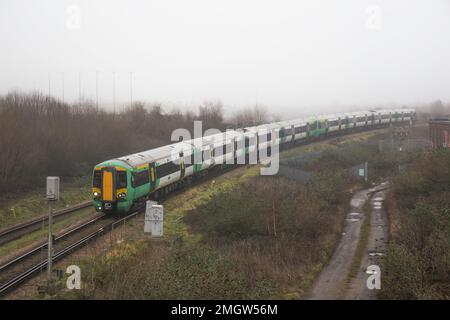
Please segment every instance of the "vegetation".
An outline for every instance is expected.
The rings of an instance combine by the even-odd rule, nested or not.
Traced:
[[[0,229],[24,221],[31,219],[44,214],[48,213],[48,203],[45,197],[45,190],[42,188],[38,188],[32,191],[18,195],[9,194],[1,199],[0,204]],[[56,210],[75,205],[90,199],[91,195],[90,178],[86,176],[78,179],[75,179],[69,183],[64,183],[61,188],[60,199],[53,204],[53,209]]]
[[[346,191],[349,182],[341,172],[324,171],[315,181],[305,185],[280,177],[258,177],[258,167],[239,169],[215,180],[189,190],[175,199],[170,199],[164,206],[170,211],[165,222],[165,234],[171,241],[158,243],[141,240],[128,240],[114,246],[108,254],[90,258],[81,263],[84,275],[82,292],[64,294],[63,298],[136,299],[200,299],[213,298],[246,299],[269,298],[301,298],[316,275],[331,254],[340,232],[349,197]],[[329,185],[338,186],[333,193]]]
[[[383,267],[382,288],[381,297],[387,299],[450,299],[450,154],[450,150],[441,150],[424,152],[417,156],[410,168],[393,180],[392,191],[388,200],[391,229],[391,242],[388,248]]]
[[[81,292],[64,294],[63,298],[136,299],[194,299],[217,298],[249,299],[266,298],[298,299],[304,296],[315,277],[327,262],[333,251],[340,234],[350,197],[349,189],[355,188],[355,182],[348,179],[346,171],[341,169],[342,162],[332,163],[326,159],[332,153],[322,152],[324,166],[317,166],[317,172],[313,180],[303,183],[283,177],[258,175],[259,167],[240,168],[214,180],[192,188],[165,203],[165,234],[169,241],[158,243],[141,240],[127,240],[117,245],[106,255],[93,256],[80,263],[87,278],[83,279],[84,286]],[[319,150],[358,150],[354,145],[366,144],[373,134],[364,134],[364,138],[342,138],[335,144],[322,143]],[[318,145],[289,150],[289,158],[305,151],[315,151]],[[345,161],[345,166],[353,164]],[[141,226],[137,232],[142,233]]]
[[[147,105],[138,101],[124,111],[117,114],[97,109],[92,102],[70,105],[37,93],[31,94],[11,93],[0,97],[0,192],[14,193],[20,190],[33,189],[44,184],[44,176],[55,175],[68,178],[90,175],[93,165],[106,159],[144,150],[170,142],[171,132],[177,128],[192,129],[192,120],[202,120],[204,130],[212,127],[222,129],[226,126],[223,120],[221,102],[206,102],[200,106],[198,114],[188,111],[183,114],[179,111],[164,112],[160,105]]]

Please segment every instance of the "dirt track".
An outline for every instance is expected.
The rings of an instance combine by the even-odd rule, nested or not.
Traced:
[[[360,232],[365,216],[362,209],[371,194],[386,188],[386,184],[383,183],[373,188],[357,192],[351,199],[351,209],[347,216],[341,239],[331,258],[329,263],[322,271],[314,283],[310,292],[309,299],[368,299],[373,298],[373,292],[366,288],[367,275],[364,273],[369,261],[368,255],[365,255],[356,277],[348,285],[348,276],[360,236]],[[379,231],[385,228],[378,228],[379,224],[386,223],[385,216],[381,214],[381,210],[371,215],[377,222],[371,221],[369,241],[368,248],[376,248],[378,241],[381,237],[386,238],[385,236],[380,236]]]

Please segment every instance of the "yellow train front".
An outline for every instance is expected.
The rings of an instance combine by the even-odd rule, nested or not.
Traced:
[[[125,164],[118,161],[107,161],[95,166],[93,174],[93,183],[92,188],[93,202],[96,210],[108,213],[127,212],[130,210],[133,205],[134,193],[131,187],[131,168]]]

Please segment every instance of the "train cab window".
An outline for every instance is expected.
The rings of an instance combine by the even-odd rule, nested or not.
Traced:
[[[102,172],[99,170],[95,170],[93,176],[93,187],[97,188],[101,188]]]
[[[117,171],[116,174],[116,187],[119,188],[126,188],[127,186],[127,176],[126,171]]]
[[[143,170],[145,171],[137,172],[133,173],[133,178],[132,183],[133,187],[137,187],[141,186],[150,182],[149,171],[147,170]]]

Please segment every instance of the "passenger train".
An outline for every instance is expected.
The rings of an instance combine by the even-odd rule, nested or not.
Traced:
[[[97,211],[112,213],[125,213],[140,206],[149,198],[157,199],[182,186],[189,184],[197,177],[207,175],[213,169],[219,169],[231,165],[239,164],[238,159],[244,159],[245,163],[249,163],[251,153],[256,155],[257,162],[263,160],[262,154],[270,156],[273,145],[277,144],[280,149],[330,136],[350,133],[362,130],[368,130],[396,125],[414,124],[416,117],[415,109],[393,109],[387,110],[366,111],[347,113],[341,113],[283,121],[235,130],[228,130],[222,133],[179,142],[142,152],[105,161],[94,167],[92,192],[94,205]]]

